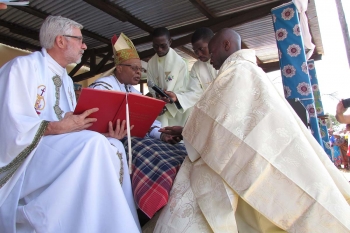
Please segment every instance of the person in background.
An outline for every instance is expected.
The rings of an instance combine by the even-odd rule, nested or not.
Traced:
[[[345,142],[342,148],[344,151],[343,155],[344,157],[344,167],[347,171],[348,170],[350,169],[350,150],[349,146],[350,142],[349,143],[350,128],[350,124],[347,124],[345,130]]]
[[[106,232],[141,232],[132,192],[130,179],[124,147],[118,139],[125,137],[125,129],[110,129],[107,137],[99,133],[87,130],[97,119],[88,116],[99,109],[90,109],[79,115],[72,115],[76,105],[73,83],[66,70],[68,64],[79,63],[86,47],[81,33],[82,25],[69,19],[59,16],[47,16],[40,29],[40,42],[43,49],[29,55],[16,58],[5,64],[0,70],[0,145],[0,232]]]
[[[333,135],[331,143],[332,143],[333,147],[333,162],[335,166],[339,169],[341,168],[341,164],[343,163],[343,157],[341,149],[341,145],[344,143],[344,139],[345,138],[341,137],[340,132],[334,132]]]
[[[208,49],[208,44],[210,40],[214,35],[211,29],[204,27],[196,29],[196,30],[193,34],[191,40],[192,45],[193,49],[199,60],[194,63],[190,72],[189,79],[189,83],[183,87],[181,93],[177,94],[171,91],[166,91],[169,97],[175,101],[179,98],[185,98],[188,100],[187,104],[183,106],[182,111],[186,111],[194,106],[204,92],[215,78],[216,78],[217,72],[210,63],[210,55]]]
[[[346,124],[350,124],[350,115],[346,114],[343,114],[346,112],[347,108],[344,107],[343,100],[340,100],[337,105],[336,110],[336,114],[335,116],[338,122],[341,123]]]
[[[210,40],[214,35],[213,31],[209,28],[204,27],[196,29],[193,34],[191,40],[193,50],[198,57],[199,60],[195,62],[191,69],[190,76],[190,80],[199,80],[199,89],[198,85],[189,85],[189,88],[193,88],[195,90],[200,90],[195,92],[200,93],[199,98],[217,76],[217,72],[210,63],[210,55],[208,47],[208,44]]]
[[[169,98],[159,97],[163,100],[167,103],[162,115],[157,118],[161,122],[162,126],[172,126],[176,125],[183,126],[185,123],[191,111],[193,101],[189,100],[187,95],[182,95],[184,88],[188,85],[189,81],[188,67],[184,59],[175,52],[170,46],[172,41],[168,30],[162,27],[154,29],[152,36],[153,47],[156,53],[148,62],[147,71],[147,80],[153,82],[153,83],[166,91],[170,91],[176,94],[177,98],[173,100],[178,104],[172,103],[174,104],[169,103]],[[154,97],[158,97],[154,90],[150,88],[149,91]],[[188,109],[185,112],[184,109]]]

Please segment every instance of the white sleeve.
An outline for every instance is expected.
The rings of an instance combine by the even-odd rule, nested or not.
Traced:
[[[156,121],[152,124],[151,128],[154,128],[149,132],[149,136],[156,139],[160,139],[161,133],[160,131],[159,133],[159,129],[163,126],[161,126],[161,122],[157,121],[159,120],[154,120]]]
[[[203,92],[197,73],[193,67],[192,69],[189,76],[189,80],[186,84],[181,90],[180,92],[176,93],[177,98],[180,103],[182,107],[182,111],[184,112],[195,105],[201,96]]]

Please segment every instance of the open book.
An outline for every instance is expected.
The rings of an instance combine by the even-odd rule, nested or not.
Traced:
[[[128,95],[128,103],[129,109],[130,125],[134,125],[134,127],[131,131],[131,136],[140,137],[144,137],[159,114],[165,105],[164,101],[159,100],[138,94],[121,92],[120,91],[100,90],[87,88],[83,88],[74,112],[74,114],[80,114],[89,109],[99,107],[99,111],[92,113],[89,117],[98,119],[88,129],[102,133],[108,132],[108,127],[109,121],[112,121],[114,128],[118,119],[122,120],[126,120],[126,95]]]

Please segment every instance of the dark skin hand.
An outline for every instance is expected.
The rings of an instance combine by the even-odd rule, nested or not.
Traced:
[[[164,90],[165,93],[175,102],[177,101],[177,97],[175,93],[171,91],[168,91]],[[171,102],[170,101],[167,97],[162,97],[157,94],[157,98],[161,99],[162,100],[167,103]]]
[[[172,142],[176,142],[176,143],[180,142],[183,138],[181,134],[182,134],[183,128],[182,126],[170,126],[162,128],[158,131],[165,135],[164,137],[166,137],[168,141],[165,142],[168,142],[169,140],[169,143],[174,144],[176,144]]]
[[[161,140],[170,144],[175,144],[179,143],[182,139],[182,137],[170,135],[168,134],[162,133],[161,138]]]
[[[171,91],[163,90],[174,102],[177,101],[177,98],[175,93]],[[156,97],[161,100],[162,100],[166,103],[170,103],[170,101],[167,97],[163,97],[157,94],[156,93]]]

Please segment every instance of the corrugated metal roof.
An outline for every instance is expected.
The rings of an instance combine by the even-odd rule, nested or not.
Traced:
[[[93,6],[82,0],[67,0],[63,1],[51,0],[30,0],[30,7],[35,11],[39,11],[45,14],[60,15],[74,20],[82,24],[85,29],[109,41],[113,34],[119,34],[122,32],[132,39],[143,37],[148,35],[148,33],[128,21],[123,22],[103,11]],[[106,1],[95,1],[102,4],[106,2],[117,7],[130,16],[152,28],[163,26],[171,29],[207,20],[207,17],[188,0],[110,0]],[[241,36],[243,41],[248,47],[256,50],[257,56],[262,62],[269,62],[278,60],[277,50],[271,16],[266,17],[233,27]],[[264,5],[268,3],[276,2],[279,0],[202,0],[202,3],[217,17]],[[36,16],[15,8],[10,7],[4,11],[0,11],[0,20],[15,24],[32,30],[38,32],[43,20],[40,16]],[[317,52],[322,54],[323,50],[320,31],[318,24],[314,0],[310,0],[308,11],[310,30],[313,36]],[[12,33],[0,23],[0,36],[4,36],[15,39],[38,46],[39,42],[23,35]],[[98,48],[108,45],[100,40],[84,35],[88,48]],[[136,45],[138,51],[143,51],[151,49],[151,43],[145,39],[143,44]],[[191,65],[195,60],[193,57],[177,49],[177,52],[188,60]],[[189,33],[184,31],[183,35],[179,35],[173,36],[173,40]],[[188,43],[185,47],[192,50],[192,46]]]
[[[273,26],[272,18],[269,14],[268,16],[262,18],[251,22],[234,27],[232,28],[235,30],[241,35],[242,41],[246,44],[248,48],[254,48],[257,56],[262,62],[266,62],[278,60],[278,53]]]
[[[231,13],[245,10],[264,5],[265,4],[278,1],[279,0],[229,0],[231,1],[223,0],[202,0],[202,1],[215,15],[216,16],[220,16]]]
[[[160,0],[146,1],[138,0],[134,1],[126,0],[115,0],[110,2],[117,4],[128,12],[132,15],[154,28],[161,27],[165,26],[166,27],[186,25],[190,23],[197,22],[206,19],[188,0],[176,0],[168,1]]]

